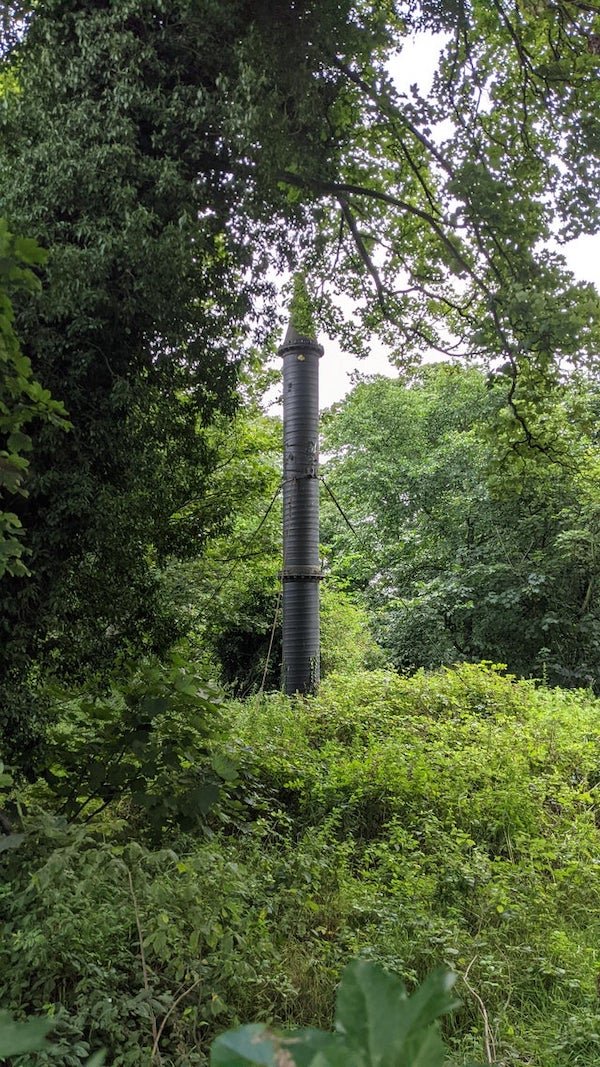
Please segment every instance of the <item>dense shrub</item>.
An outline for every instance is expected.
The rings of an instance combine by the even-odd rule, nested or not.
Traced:
[[[56,1016],[59,1051],[14,1060],[19,1067],[48,1062],[70,1065],[84,1062],[90,1050],[104,1045],[113,1065],[146,1065],[158,1036],[164,1066],[204,1063],[211,1038],[225,1027],[252,1020],[330,1027],[335,987],[344,964],[356,954],[376,959],[403,976],[410,988],[437,964],[454,966],[463,1007],[445,1027],[455,1066],[482,1059],[484,1042],[500,1064],[542,1067],[592,1067],[600,1052],[600,1020],[596,986],[600,932],[600,885],[597,789],[600,778],[599,703],[586,693],[553,691],[516,681],[489,667],[466,666],[406,679],[385,671],[327,678],[317,699],[290,699],[277,695],[225,706],[228,755],[240,778],[225,787],[237,802],[235,819],[218,803],[193,837],[172,826],[158,851],[133,842],[125,808],[82,827],[49,815],[25,817],[25,842],[4,854],[4,887],[0,892],[0,1000],[16,1017],[48,1011]]]
[[[460,1063],[469,1046],[469,1033],[481,1031],[484,1004],[504,1063],[538,1062],[541,1067],[596,1063],[600,1050],[597,990],[600,896],[598,789],[600,778],[599,704],[587,693],[546,689],[508,677],[492,667],[464,664],[454,669],[406,678],[384,671],[326,678],[317,699],[288,702],[279,696],[238,707],[237,732],[258,753],[264,778],[294,813],[294,826],[305,832],[327,820],[352,857],[343,890],[351,910],[344,924],[346,938],[413,980],[443,959],[468,975],[467,1006],[455,1024]]]
[[[156,661],[142,662],[132,674],[106,688],[95,680],[76,690],[47,690],[52,721],[46,730],[41,780],[24,794],[30,806],[49,807],[69,819],[94,819],[111,804],[114,810],[126,811],[142,839],[158,841],[169,827],[192,829],[201,826],[209,810],[221,799],[223,782],[237,782],[237,771],[223,750],[227,734],[220,693],[185,663],[175,660],[167,668]]]

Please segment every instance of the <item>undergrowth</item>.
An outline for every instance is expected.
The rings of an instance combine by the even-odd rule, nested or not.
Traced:
[[[85,824],[39,809],[48,792],[31,786],[21,792],[25,839],[5,854],[0,903],[0,1003],[17,1017],[45,1012],[54,1017],[57,1044],[44,1053],[14,1058],[19,1067],[49,1063],[79,1066],[95,1048],[106,1047],[108,1064],[138,1066],[159,1058],[164,1067],[204,1064],[211,1039],[224,1028],[251,1021],[330,1028],[337,982],[344,965],[356,954],[379,961],[413,987],[436,965],[452,965],[463,1006],[444,1026],[455,1067],[476,1059],[512,1067],[591,1067],[600,1060],[600,1009],[597,984],[600,962],[599,703],[587,693],[554,691],[509,678],[490,666],[466,666],[407,678],[383,671],[327,678],[315,699],[263,696],[219,708],[218,755],[228,769],[224,795],[193,833],[188,819],[166,826],[158,849],[155,832],[147,838],[127,799],[110,805]]]

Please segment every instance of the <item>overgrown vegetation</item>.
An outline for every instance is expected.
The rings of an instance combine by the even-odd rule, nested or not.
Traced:
[[[187,1067],[244,1063],[299,1067],[436,1067],[446,1058],[451,1067],[593,1067],[600,1057],[599,704],[598,292],[569,273],[556,243],[598,231],[600,14],[592,4],[558,0],[423,0],[391,4],[386,0],[13,0],[0,16],[0,391],[0,1057],[20,1067]],[[324,684],[315,699],[289,699],[278,693],[280,629],[280,423],[262,408],[276,332],[275,273],[296,277],[291,313],[300,331],[335,333],[352,352],[363,353],[374,333],[388,344],[400,370],[397,382],[365,382],[327,416],[322,620]],[[439,64],[428,96],[400,92],[390,72],[415,33],[437,34]],[[451,970],[461,1003],[436,1031],[429,1026],[447,1008]],[[338,297],[346,295],[356,313],[343,322]],[[434,351],[445,363],[416,369]]]
[[[585,692],[566,693],[516,681],[491,667],[466,666],[408,678],[386,671],[329,676],[316,699],[291,701],[277,694],[223,707],[227,733],[214,721],[211,766],[222,773],[220,794],[209,811],[189,797],[186,815],[201,818],[200,834],[190,834],[177,816],[179,770],[173,768],[170,830],[156,848],[153,825],[126,792],[86,823],[69,824],[44,783],[15,790],[24,817],[20,847],[4,852],[0,997],[18,1015],[52,1011],[58,1046],[15,1063],[79,1064],[93,1048],[106,1047],[110,1064],[146,1064],[159,1031],[163,1064],[202,1064],[213,1035],[242,1021],[329,1028],[336,984],[345,962],[357,955],[379,961],[413,987],[443,961],[457,972],[462,1007],[444,1027],[453,1065],[462,1065],[490,1050],[489,1062],[560,1067],[592,1064],[598,1053],[597,954],[600,932],[597,801],[600,736],[597,701]],[[181,711],[166,721],[176,765],[189,760],[189,739],[181,730]],[[80,766],[90,764],[95,742],[79,742]],[[72,728],[73,711],[63,707],[56,731]]]

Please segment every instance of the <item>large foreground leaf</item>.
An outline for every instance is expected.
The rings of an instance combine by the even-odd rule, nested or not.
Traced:
[[[8,1012],[0,1011],[0,1061],[19,1054],[44,1049],[46,1036],[53,1026],[52,1020],[37,1018],[21,1023],[14,1021]]]
[[[261,1025],[247,1025],[221,1035],[213,1044],[211,1052],[211,1067],[443,1067],[446,1057],[443,1043],[435,1023],[440,1016],[458,1006],[459,1002],[450,993],[456,977],[444,970],[434,972],[410,998],[402,981],[368,960],[356,960],[345,969],[338,992],[334,1034],[312,1029],[278,1032]]]
[[[439,970],[430,975],[410,999],[403,983],[397,976],[388,973],[375,963],[360,959],[354,961],[345,969],[338,992],[335,1025],[337,1031],[344,1035],[348,1046],[360,1051],[368,1067],[396,1067],[421,1064],[431,1067],[443,1063],[444,1055],[443,1046],[436,1033],[428,1029],[437,1018],[457,1007],[460,1002],[449,993],[456,979],[450,972]]]

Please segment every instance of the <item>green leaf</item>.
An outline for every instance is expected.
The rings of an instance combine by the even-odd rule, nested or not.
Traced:
[[[457,1006],[459,1002],[448,994],[456,977],[445,970],[432,974],[409,1000],[403,983],[397,976],[389,974],[370,961],[355,960],[345,969],[338,992],[335,1025],[337,1030],[344,1035],[349,1046],[361,1052],[371,1067],[398,1067],[409,1063],[408,1054],[414,1059],[417,1054],[421,1057],[428,1048],[436,1050],[425,1029],[441,1015]],[[442,1061],[435,1057],[429,1061],[422,1058],[418,1061],[431,1067]]]
[[[364,1063],[357,1053],[350,1050],[341,1042],[337,1045],[330,1045],[326,1049],[320,1050],[308,1061],[311,1067],[358,1067]],[[294,1062],[300,1067],[304,1067],[303,1061],[296,1058],[296,1053],[293,1054]]]
[[[238,777],[238,769],[234,762],[222,754],[218,753],[213,756],[211,763],[214,770],[220,778],[227,782],[234,782]]]
[[[225,1033],[216,1038],[211,1048],[211,1055],[210,1060],[212,1067],[243,1067],[251,1064],[263,1067],[271,1067],[276,1061],[277,1040],[276,1035],[262,1024],[250,1024]]]
[[[194,680],[184,675],[181,674],[175,678],[174,684],[175,690],[185,696],[198,697],[198,687]]]
[[[163,714],[168,710],[170,703],[169,697],[145,697],[143,700],[141,705],[144,715],[151,719],[158,715]]]
[[[25,834],[12,834],[0,837],[0,853],[9,850],[18,848],[22,843],[25,837]]]
[[[187,795],[186,800],[186,808],[189,808],[192,812],[205,815],[218,800],[220,791],[218,785],[210,782],[192,789]]]
[[[42,1050],[45,1046],[45,1040],[46,1036],[53,1026],[52,1020],[39,1018],[31,1019],[23,1023],[15,1022],[7,1012],[0,1011],[0,1059],[11,1057],[19,1054]]]
[[[106,1052],[103,1050],[99,1050],[90,1057],[86,1062],[85,1067],[101,1067],[105,1064],[106,1058]]]
[[[34,239],[26,237],[17,236],[14,240],[14,251],[16,256],[23,262],[33,265],[43,265],[47,260],[48,256],[46,251],[38,245]]]
[[[30,436],[18,430],[15,430],[9,435],[7,443],[9,451],[15,452],[24,451],[30,451],[32,448],[32,441]]]
[[[312,1028],[303,1028],[284,1035],[282,1041],[282,1050],[289,1053],[296,1067],[352,1067],[361,1063],[361,1059],[351,1050],[347,1046],[339,1034],[328,1033]],[[282,1062],[283,1057],[279,1056],[278,1064]]]
[[[312,1028],[307,1028],[284,1033],[278,1033],[258,1024],[251,1024],[225,1033],[216,1039],[211,1050],[211,1067],[242,1067],[251,1063],[263,1067],[280,1067],[293,1063],[297,1067],[357,1067],[361,1061],[345,1046],[339,1035],[328,1033]]]

